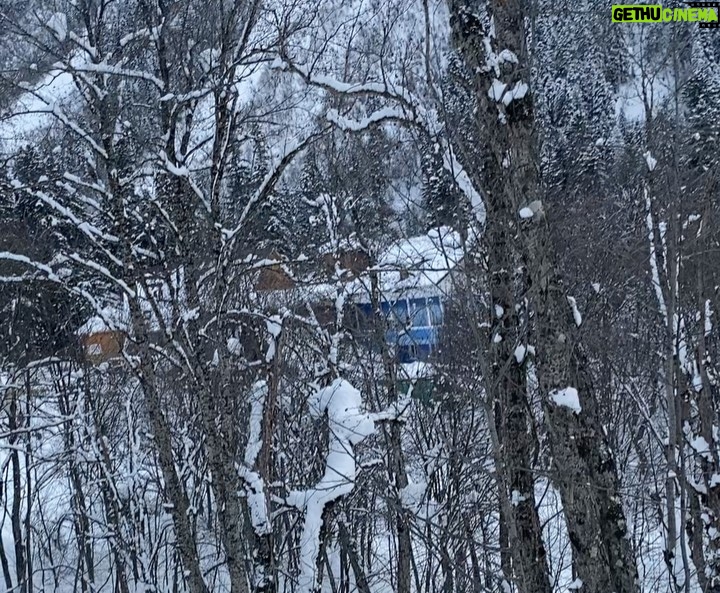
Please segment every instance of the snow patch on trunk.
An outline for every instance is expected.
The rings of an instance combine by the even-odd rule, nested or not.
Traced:
[[[533,211],[528,207],[524,207],[519,210],[519,215],[521,219],[528,219],[533,217],[534,215]]]
[[[655,168],[657,164],[657,160],[653,157],[650,151],[648,151],[643,154],[644,159],[645,158],[648,169],[651,173]]]
[[[265,403],[269,387],[265,381],[258,381],[253,386],[249,395],[250,405],[249,434],[244,456],[244,464],[238,468],[238,473],[246,485],[245,492],[247,499],[251,522],[253,528],[256,534],[263,535],[271,532],[271,523],[268,517],[268,509],[264,481],[258,472],[253,470],[262,447],[262,423]]]
[[[244,458],[245,462],[248,467],[253,467],[255,463],[262,446],[262,424],[264,404],[268,391],[268,387],[266,381],[258,381],[253,386],[250,393],[250,406],[249,435]]]
[[[573,315],[574,321],[577,327],[580,327],[582,323],[582,317],[577,305],[577,302],[575,298],[571,296],[567,296],[567,300],[571,307]]]
[[[578,414],[583,410],[580,403],[578,391],[572,387],[568,387],[560,390],[556,390],[550,393],[550,399],[556,406],[570,408],[574,413]]]

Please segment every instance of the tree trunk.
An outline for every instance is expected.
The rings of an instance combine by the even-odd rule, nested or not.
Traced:
[[[584,591],[595,593],[630,593],[638,590],[636,571],[619,492],[615,466],[599,416],[588,370],[575,337],[572,311],[554,259],[554,254],[540,199],[539,162],[535,144],[533,103],[530,91],[530,64],[525,32],[525,20],[531,13],[531,3],[523,0],[490,0],[487,15],[478,15],[467,2],[449,0],[454,42],[471,72],[478,102],[479,136],[487,140],[489,152],[483,172],[473,172],[478,185],[484,190],[487,213],[485,240],[488,252],[490,278],[502,272],[491,255],[499,249],[519,253],[524,261],[524,285],[528,287],[536,328],[536,365],[553,460],[554,479],[562,498],[565,516],[574,554],[574,563]],[[568,388],[576,389],[581,409],[578,413],[567,407],[556,405],[554,395]],[[514,338],[516,334],[493,336],[493,342]],[[499,262],[514,261],[512,256],[497,254]],[[531,542],[520,540],[528,555]],[[521,207],[526,209],[523,221],[519,215]]]
[[[153,430],[154,442],[164,482],[164,493],[170,502],[170,510],[176,535],[178,552],[182,563],[189,593],[209,593],[200,568],[198,552],[189,516],[190,504],[187,494],[183,488],[176,470],[174,453],[172,448],[171,433],[156,384],[154,366],[150,352],[147,326],[137,303],[131,300],[131,313],[133,325],[140,349],[139,377],[145,397],[150,423]]]
[[[527,396],[525,364],[515,358],[515,349],[523,340],[523,331],[518,308],[522,300],[516,299],[518,280],[516,271],[518,267],[516,211],[502,193],[503,179],[499,163],[487,162],[485,173],[476,185],[485,190],[487,222],[483,244],[486,250],[490,304],[491,325],[488,362],[484,384],[497,435],[494,445],[497,470],[501,473],[498,483],[500,501],[501,535],[509,550],[501,550],[501,558],[512,557],[512,575],[521,593],[550,593],[551,588],[539,517],[535,505],[531,456],[537,446],[531,429],[533,421]],[[469,67],[473,69],[480,63],[483,33],[480,18],[461,2],[450,2],[454,41]],[[510,567],[505,559],[502,565],[507,576]]]
[[[347,554],[355,579],[356,586],[359,593],[370,593],[370,588],[365,571],[362,565],[354,542],[351,538],[347,528],[344,522],[338,520],[339,542],[342,550]]]

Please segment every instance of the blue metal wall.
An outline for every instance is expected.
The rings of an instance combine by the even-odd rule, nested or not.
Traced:
[[[402,299],[381,302],[381,312],[388,329],[385,336],[387,343],[397,346],[397,356],[398,362],[405,363],[426,360],[439,342],[439,330],[443,323],[443,308],[439,296]],[[359,309],[368,317],[372,316],[372,308],[370,304],[360,304]]]

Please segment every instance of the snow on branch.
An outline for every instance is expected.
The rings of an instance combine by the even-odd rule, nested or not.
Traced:
[[[432,137],[444,137],[443,127],[440,123],[441,119],[435,109],[427,109],[415,95],[403,87],[376,82],[356,83],[341,82],[326,75],[312,73],[306,67],[295,64],[284,58],[276,58],[271,67],[275,69],[286,71],[299,75],[310,86],[315,86],[333,94],[346,96],[365,95],[385,98],[399,105],[383,108],[360,120],[352,120],[340,115],[336,109],[330,109],[326,115],[326,119],[343,130],[356,132],[364,130],[372,125],[388,121],[400,122],[417,126]],[[485,208],[481,193],[474,186],[470,177],[455,156],[449,142],[445,142],[443,148],[443,167],[452,174],[458,187],[469,201],[476,218],[481,225],[485,222]]]
[[[644,195],[646,207],[646,224],[648,232],[648,238],[650,254],[650,264],[652,277],[652,281],[660,312],[667,326],[669,325],[668,312],[661,282],[657,255],[656,250],[654,224],[652,213],[652,202],[647,187],[644,187]]]
[[[123,280],[117,277],[104,266],[92,260],[82,257],[76,253],[72,253],[67,256],[67,258],[82,266],[97,272],[107,279],[119,286],[130,298],[135,298],[136,292]]]
[[[353,447],[374,432],[374,423],[370,415],[363,411],[362,395],[350,383],[342,379],[336,379],[332,384],[318,391],[310,401],[310,412],[316,419],[327,412],[330,437],[325,473],[315,487],[304,491],[292,491],[287,498],[287,503],[305,512],[305,518],[301,543],[300,572],[298,580],[298,593],[310,593],[315,590],[317,578],[316,565],[320,547],[320,534],[323,521],[323,513],[326,505],[352,492],[355,485],[357,467]]]
[[[72,224],[107,255],[114,263],[122,266],[122,262],[119,260],[109,251],[99,243],[99,239],[112,243],[117,243],[120,239],[114,235],[105,233],[94,225],[86,221],[81,219],[69,208],[58,202],[53,198],[44,192],[26,187],[16,179],[12,179],[11,184],[14,189],[25,192],[32,197],[41,201],[50,207]]]
[[[195,182],[192,177],[189,170],[186,166],[178,166],[171,162],[165,151],[160,151],[159,155],[162,163],[166,169],[170,174],[185,180],[193,192],[203,205],[207,212],[211,212],[211,207],[202,190]]]
[[[567,296],[566,299],[571,308],[573,316],[574,321],[577,327],[580,327],[582,323],[582,316],[580,312],[577,304],[577,300],[571,296]]]
[[[5,251],[0,252],[0,260],[11,261],[21,263],[42,273],[47,280],[61,286],[71,293],[81,297],[87,301],[98,316],[102,317],[107,322],[104,312],[104,308],[100,305],[95,297],[86,290],[81,288],[70,286],[54,272],[50,266],[34,260],[24,255]]]
[[[408,90],[398,86],[377,82],[353,83],[342,82],[324,74],[314,74],[304,67],[278,57],[271,65],[271,68],[285,71],[289,71],[298,75],[310,86],[319,87],[331,93],[345,95],[371,95],[383,97],[400,102],[413,111],[419,104],[414,96]]]
[[[258,381],[253,385],[249,396],[251,407],[249,425],[249,434],[244,457],[245,464],[249,467],[254,466],[262,446],[262,423],[264,403],[267,395],[268,387],[266,381]]]
[[[49,266],[33,260],[23,255],[4,251],[0,253],[0,260],[12,261],[24,264],[37,270],[43,273],[50,281],[62,284],[62,281]]]
[[[73,67],[73,70],[77,72],[94,73],[108,75],[144,80],[151,83],[162,91],[166,88],[163,82],[155,76],[147,72],[132,69],[128,69],[117,66],[104,63],[98,64],[87,62]]]
[[[83,129],[76,123],[69,118],[56,104],[51,104],[45,109],[39,109],[34,113],[49,113],[55,117],[91,146],[93,150],[99,154],[104,160],[108,159],[107,152],[94,140],[90,134]]]
[[[269,336],[269,340],[268,349],[266,355],[266,362],[269,363],[273,361],[277,353],[278,340],[283,328],[283,320],[279,315],[274,315],[266,320],[266,325]]]
[[[336,109],[330,109],[326,115],[326,119],[344,131],[350,131],[357,132],[365,130],[374,125],[392,121],[406,123],[412,121],[412,114],[409,114],[404,110],[396,108],[385,108],[375,112],[361,120],[353,120],[340,115]]]
[[[445,169],[451,173],[458,187],[468,199],[477,220],[483,226],[486,219],[486,211],[483,198],[479,191],[475,187],[467,173],[455,156],[451,146],[447,143],[443,155],[443,165]]]
[[[411,384],[411,388],[404,393],[397,401],[393,402],[383,411],[370,414],[371,419],[375,422],[405,422],[407,418],[407,414],[411,407],[412,403],[412,397],[413,387]]]

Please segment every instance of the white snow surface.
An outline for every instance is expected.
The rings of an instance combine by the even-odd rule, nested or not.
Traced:
[[[522,81],[518,81],[511,90],[506,91],[502,97],[502,101],[505,106],[507,106],[515,99],[522,99],[527,93],[529,89],[528,85]]]
[[[572,387],[568,387],[563,389],[551,392],[549,397],[554,404],[560,407],[564,407],[568,408],[578,415],[582,410],[581,404],[580,404],[578,391]]]
[[[512,506],[516,507],[522,502],[526,501],[527,497],[523,495],[517,490],[513,490],[511,493],[511,501],[510,501]]]
[[[692,440],[690,444],[693,449],[700,455],[705,456],[710,454],[710,446],[706,439],[702,436],[698,436]]]
[[[615,108],[615,114],[617,118],[622,117],[629,122],[644,122],[647,118],[646,106],[643,96],[651,97],[652,116],[655,116],[671,94],[674,84],[673,77],[669,71],[659,73],[650,81],[643,77],[639,67],[635,67],[636,71],[630,81],[619,86]]]
[[[575,298],[571,296],[567,296],[567,300],[571,307],[573,315],[574,321],[577,327],[580,327],[582,323],[582,317],[577,305],[577,302]]]
[[[73,75],[60,69],[55,69],[48,72],[40,81],[33,85],[22,85],[26,90],[9,110],[10,116],[0,113],[0,153],[11,154],[17,151],[24,145],[32,141],[36,133],[49,127],[57,118],[52,112],[63,104],[75,90]],[[71,68],[79,65],[80,58],[75,57],[70,59]],[[53,17],[52,24],[60,28],[62,22]]]
[[[233,355],[238,355],[241,353],[242,349],[241,343],[239,339],[234,337],[230,337],[227,341],[227,348],[229,353]]]
[[[400,501],[404,508],[411,510],[415,510],[420,505],[421,505],[425,497],[428,485],[424,482],[420,482],[416,483],[411,483],[400,490]]]
[[[399,363],[398,378],[402,379],[406,378],[412,381],[419,379],[432,377],[435,372],[433,365],[429,363],[421,361],[414,361],[416,362],[404,363]]]
[[[494,79],[488,91],[489,98],[495,101],[500,101],[502,98],[505,91],[507,85],[499,80],[498,79]]]
[[[524,207],[519,210],[519,215],[521,219],[528,219],[533,217],[534,215],[533,211],[528,207]]]
[[[121,330],[126,328],[128,324],[127,317],[125,312],[112,307],[106,307],[101,310],[99,315],[96,315],[88,319],[76,332],[80,336],[86,336],[101,332],[117,329]]]
[[[47,27],[52,30],[60,41],[66,41],[68,31],[67,18],[66,14],[58,11],[51,16],[47,23]]]
[[[401,505],[418,519],[422,521],[430,521],[441,512],[441,505],[434,501],[430,495],[427,482],[423,481],[411,482],[399,491],[400,501]]]

